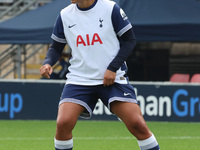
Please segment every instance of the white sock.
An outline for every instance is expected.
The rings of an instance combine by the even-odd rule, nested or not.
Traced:
[[[73,147],[73,139],[68,140],[64,141],[61,141],[57,140],[54,138],[54,140],[55,148],[60,149],[72,149]]]
[[[155,150],[160,150],[158,143],[154,135],[152,133],[152,136],[147,139],[143,140],[138,140],[138,143],[141,150],[146,150],[150,149]]]

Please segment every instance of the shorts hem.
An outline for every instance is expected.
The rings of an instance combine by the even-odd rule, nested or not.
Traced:
[[[129,102],[133,103],[138,104],[138,101],[136,99],[130,98],[114,97],[113,97],[109,99],[108,108],[111,112],[110,106],[110,102],[111,103],[115,101],[125,102]]]
[[[60,100],[59,105],[59,106],[64,103],[67,102],[75,103],[80,105],[84,107],[87,111],[88,113],[83,112],[79,117],[87,119],[90,119],[92,116],[92,111],[88,105],[84,102],[80,100],[71,98],[67,98]]]

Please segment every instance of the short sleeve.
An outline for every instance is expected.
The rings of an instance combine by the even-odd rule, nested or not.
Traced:
[[[112,17],[112,21],[114,29],[116,33],[119,37],[125,33],[127,31],[132,28],[132,26],[129,20],[128,19],[128,18],[122,8],[120,8],[116,3],[113,8]]]
[[[62,20],[60,14],[57,18],[56,23],[55,23],[51,37],[52,39],[58,42],[63,43],[67,43],[64,33],[64,30]]]

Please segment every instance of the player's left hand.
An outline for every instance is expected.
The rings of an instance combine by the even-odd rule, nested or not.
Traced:
[[[106,86],[108,86],[114,84],[115,79],[116,75],[116,73],[107,69],[104,75],[103,85]]]

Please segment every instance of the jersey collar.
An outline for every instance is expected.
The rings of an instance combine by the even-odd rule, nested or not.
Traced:
[[[85,8],[80,8],[77,4],[77,8],[82,11],[86,11],[89,10],[95,6],[98,0],[94,0],[96,1],[89,7]]]

